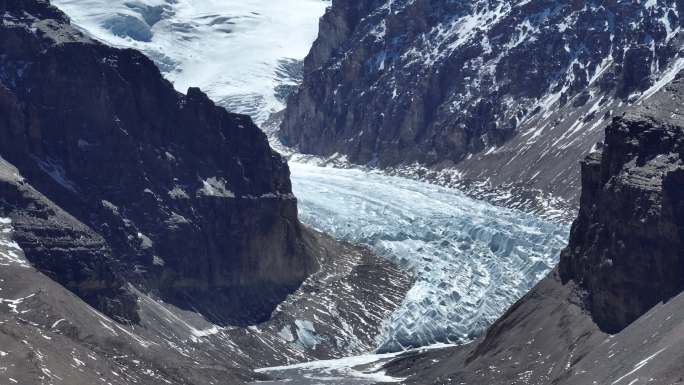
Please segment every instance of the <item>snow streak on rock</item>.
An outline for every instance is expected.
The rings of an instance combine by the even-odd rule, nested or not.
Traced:
[[[11,218],[6,218],[0,217],[0,266],[8,266],[12,265],[27,268],[30,266],[23,254],[23,252],[18,244],[12,240],[12,236],[13,230]]]
[[[463,342],[480,333],[535,284],[556,264],[560,250],[564,247],[568,229],[520,212],[500,208],[468,198],[458,191],[424,183],[352,169],[346,170],[291,163],[293,187],[298,199],[302,221],[342,239],[368,244],[377,252],[417,274],[417,282],[409,292],[401,308],[390,317],[378,342],[380,351],[389,351],[441,342]]]
[[[64,10],[74,22],[98,38],[113,45],[139,49],[151,57],[179,91],[185,92],[189,86],[199,86],[215,100],[232,111],[249,114],[260,121],[284,107],[284,98],[301,80],[301,59],[306,55],[317,33],[318,20],[329,2],[322,0],[287,0],[271,1],[249,0],[179,0],[54,0],[54,4]]]

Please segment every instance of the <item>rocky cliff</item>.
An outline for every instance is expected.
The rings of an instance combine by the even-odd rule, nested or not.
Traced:
[[[684,93],[684,78],[678,78],[646,102],[615,118],[606,130],[606,140],[600,151],[592,154],[582,164],[582,195],[579,215],[573,226],[569,245],[562,253],[559,267],[493,325],[482,339],[469,345],[421,354],[410,354],[389,365],[395,375],[410,376],[407,382],[419,384],[474,383],[505,384],[683,384],[684,334],[684,263],[682,246],[684,190],[683,166],[684,115],[681,110]]]
[[[353,163],[414,171],[416,164],[443,172],[444,183],[466,186],[479,185],[479,189],[516,188],[550,194],[574,206],[580,191],[578,160],[589,152],[592,145],[602,137],[604,127],[624,108],[653,94],[682,68],[681,2],[670,0],[635,2],[611,2],[591,1],[561,2],[544,0],[522,1],[483,1],[384,0],[362,1],[335,0],[322,20],[319,36],[306,60],[303,86],[289,100],[279,135],[284,143],[303,152],[325,156],[344,155]]]
[[[413,282],[411,276],[364,249],[341,243],[300,225],[286,162],[269,148],[265,135],[246,116],[231,114],[216,106],[197,88],[178,94],[149,59],[137,51],[108,48],[70,25],[68,17],[44,0],[0,0],[0,383],[90,385],[101,382],[118,385],[143,384],[239,384],[268,377],[251,371],[260,367],[356,354],[369,350],[382,330],[382,321],[398,308]]]
[[[0,117],[0,155],[17,168],[24,179],[16,183],[6,182],[2,199],[2,215],[13,219],[17,233],[17,241],[33,264],[107,314],[135,322],[134,305],[123,296],[111,303],[109,292],[118,290],[126,280],[182,307],[198,309],[218,323],[248,323],[267,319],[274,307],[316,269],[316,260],[298,221],[296,201],[291,192],[288,167],[283,159],[269,148],[265,135],[245,116],[231,114],[213,104],[199,89],[189,89],[187,95],[178,94],[151,61],[137,51],[114,49],[97,43],[69,26],[67,17],[46,2],[22,0],[4,4],[2,27],[0,31]],[[79,238],[79,247],[64,245]]]
[[[591,155],[582,164],[582,199],[579,215],[572,228],[569,247],[561,255],[560,276],[565,280],[574,280],[586,289],[589,308],[599,326],[610,333],[621,330],[659,302],[668,300],[684,290],[684,224],[683,220],[684,188],[684,116],[680,110],[684,96],[682,80],[677,79],[667,92],[653,97],[646,105],[635,107],[622,116],[616,117],[606,131],[605,143],[600,152]]]

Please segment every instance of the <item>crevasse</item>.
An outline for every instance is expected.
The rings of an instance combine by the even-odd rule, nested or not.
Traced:
[[[378,342],[378,351],[385,352],[443,342],[457,343],[466,341],[480,333],[549,272],[557,262],[560,250],[565,246],[569,227],[545,221],[518,211],[501,208],[469,198],[458,191],[426,183],[355,169],[336,169],[291,162],[293,189],[299,200],[300,217],[303,222],[344,240],[369,245],[373,250],[415,274],[416,282],[401,306],[387,321]]]

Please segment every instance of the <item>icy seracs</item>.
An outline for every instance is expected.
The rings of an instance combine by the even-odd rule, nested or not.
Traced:
[[[293,189],[299,200],[300,217],[303,222],[348,241],[370,245],[375,251],[415,273],[417,281],[400,308],[387,321],[382,335],[378,342],[380,352],[393,351],[441,342],[463,342],[480,333],[549,272],[557,262],[559,252],[566,245],[567,226],[547,222],[518,211],[499,208],[467,197],[458,191],[420,182],[354,169],[336,169],[291,162]]]

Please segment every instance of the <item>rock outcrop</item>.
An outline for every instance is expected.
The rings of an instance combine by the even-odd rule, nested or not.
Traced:
[[[305,62],[304,81],[298,93],[290,98],[281,127],[281,141],[304,152],[323,156],[344,155],[353,163],[412,170],[414,163],[437,170],[455,169],[444,182],[464,187],[479,183],[479,189],[515,188],[552,194],[576,205],[580,190],[578,160],[584,157],[601,137],[606,124],[625,107],[655,92],[682,68],[681,47],[682,4],[676,1],[630,2],[479,1],[387,0],[363,1],[335,0],[322,21],[319,36]]]
[[[614,119],[606,131],[605,144],[583,162],[583,184],[580,213],[573,226],[569,245],[562,253],[559,267],[493,325],[484,337],[469,345],[423,353],[408,354],[389,365],[390,372],[397,376],[409,376],[407,383],[424,384],[469,383],[505,384],[682,384],[684,369],[681,364],[684,359],[684,262],[682,249],[684,190],[682,147],[684,136],[684,114],[681,109],[684,92],[684,78],[680,77],[641,105]]]
[[[579,215],[571,231],[570,246],[562,254],[560,268],[561,277],[565,280],[574,280],[586,289],[589,308],[597,324],[608,332],[618,332],[659,302],[669,299],[684,290],[684,190],[684,113],[680,111],[684,97],[684,87],[681,80],[676,80],[668,92],[653,97],[647,105],[635,107],[608,126],[602,151],[591,155],[582,164],[582,195]]]
[[[135,303],[128,295],[110,296],[129,282],[183,308],[198,310],[219,324],[243,324],[261,321],[317,267],[312,242],[297,220],[297,202],[292,194],[287,163],[269,147],[265,136],[248,117],[229,113],[213,104],[199,89],[189,88],[187,95],[178,94],[149,59],[137,51],[116,49],[97,43],[70,26],[67,17],[43,0],[3,2],[0,36],[0,155],[19,169],[24,181],[4,185],[0,214],[12,218],[17,232],[16,239],[32,264],[108,315],[135,322]]]

